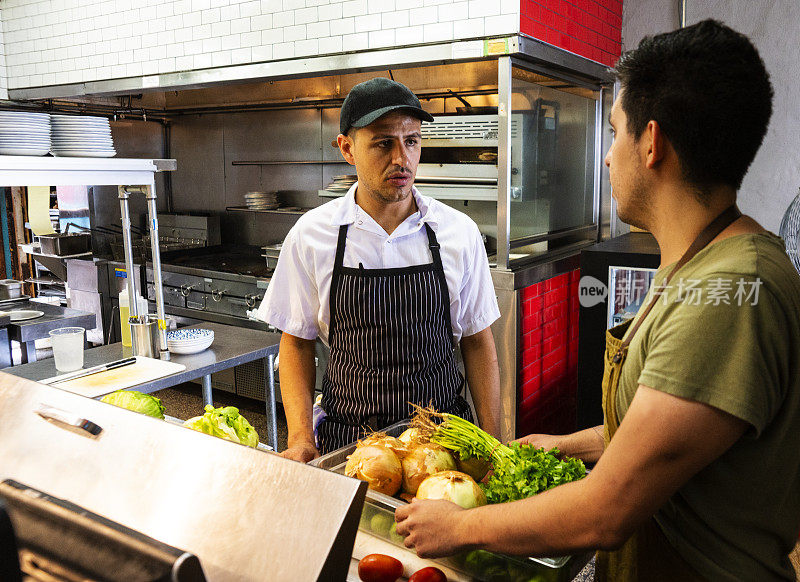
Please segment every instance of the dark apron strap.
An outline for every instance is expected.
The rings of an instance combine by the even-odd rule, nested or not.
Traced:
[[[424,225],[427,233],[430,249],[434,266],[434,272],[441,289],[444,304],[443,306],[448,329],[450,333],[453,350],[456,346],[456,342],[453,330],[450,309],[450,297],[440,252],[440,246],[433,230],[426,221]]]
[[[674,274],[723,231],[740,217],[741,213],[735,204],[727,208],[703,229],[666,277],[660,287],[661,291],[667,287]],[[630,332],[622,343],[613,360],[616,364],[622,359],[624,350],[630,343],[638,330],[659,299],[659,293],[654,292],[653,298],[639,317]]]
[[[343,266],[343,260],[348,229],[347,223],[340,226],[334,263],[332,274],[330,291],[329,296],[329,320],[328,343],[330,347],[336,325],[337,301],[337,292],[341,276],[341,270]]]

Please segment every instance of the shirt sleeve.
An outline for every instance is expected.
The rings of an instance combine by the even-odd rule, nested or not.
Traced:
[[[460,304],[459,325],[462,331],[462,337],[473,335],[487,328],[500,317],[500,313],[496,295],[491,277],[487,255],[480,233],[476,225],[472,222],[470,230],[470,243],[466,250],[463,282],[460,291]]]
[[[313,270],[313,263],[310,251],[306,250],[300,242],[296,226],[288,234],[283,244],[276,267],[263,300],[258,310],[258,317],[280,330],[303,339],[314,340],[319,334],[318,312],[320,307],[316,281]]]
[[[677,396],[705,403],[739,418],[752,425],[758,435],[774,416],[783,398],[780,387],[786,383],[781,378],[787,358],[785,337],[788,331],[782,311],[773,295],[762,288],[755,300],[751,297],[744,301],[731,290],[728,304],[706,299],[713,296],[714,279],[709,279],[701,290],[702,304],[683,303],[666,310],[663,321],[648,340],[650,345],[638,383]],[[739,278],[745,286],[761,284],[757,279]]]

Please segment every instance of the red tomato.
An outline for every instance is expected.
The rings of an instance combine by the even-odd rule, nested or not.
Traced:
[[[403,566],[401,562],[393,557],[382,554],[370,554],[360,560],[358,568],[359,578],[364,582],[394,582],[403,575]]]
[[[433,567],[426,567],[416,572],[410,577],[408,582],[447,582],[446,576],[440,569]]]

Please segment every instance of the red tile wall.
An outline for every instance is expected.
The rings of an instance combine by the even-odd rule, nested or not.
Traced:
[[[576,410],[579,298],[578,294],[579,270],[575,270],[530,286],[522,290],[521,322],[522,342],[522,353],[519,359],[518,384],[517,437],[533,433],[562,434],[574,431],[576,427]]]
[[[521,29],[522,33],[605,65],[612,66],[620,55],[623,0],[521,0]]]

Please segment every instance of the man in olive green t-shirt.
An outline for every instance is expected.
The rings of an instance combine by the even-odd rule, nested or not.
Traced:
[[[609,349],[606,369],[619,371],[616,395],[605,402],[608,443],[605,447],[602,426],[567,435],[530,435],[521,440],[597,463],[586,479],[562,485],[522,501],[464,510],[445,501],[417,500],[396,511],[398,533],[425,558],[477,547],[521,555],[561,555],[599,548],[597,579],[658,581],[717,580],[794,580],[788,556],[800,529],[800,281],[778,239],[753,220],[734,211],[738,188],[764,137],[772,110],[772,88],[764,65],[749,39],[718,22],[707,20],[677,31],[643,39],[638,48],[623,55],[615,68],[621,88],[610,114],[615,139],[605,159],[620,219],[654,234],[661,251],[660,285],[680,260],[667,288],[652,288],[660,297],[638,331],[629,326],[627,356]]]

